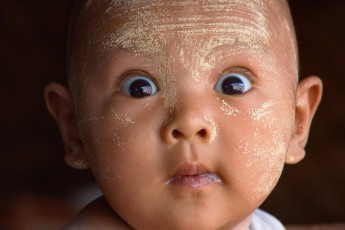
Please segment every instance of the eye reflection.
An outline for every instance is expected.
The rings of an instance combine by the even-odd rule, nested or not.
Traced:
[[[249,79],[243,75],[242,74],[234,73],[230,73],[221,77],[217,82],[214,88],[217,91],[224,94],[231,95],[235,95],[242,94],[248,91],[252,86]]]
[[[143,76],[135,76],[127,79],[124,83],[122,87],[122,91],[127,95],[136,98],[141,98],[151,96],[157,93],[158,89],[154,82],[147,77]]]

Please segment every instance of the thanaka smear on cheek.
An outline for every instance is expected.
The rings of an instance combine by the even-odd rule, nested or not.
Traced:
[[[274,125],[278,125],[287,129],[291,128],[292,123],[294,119],[293,112],[292,113],[293,108],[291,106],[291,101],[282,101],[274,102],[271,100],[269,100],[261,104],[258,108],[250,109],[247,110],[247,115],[254,121],[261,122],[266,127],[270,129],[272,129]],[[274,108],[276,106],[281,106],[281,109],[278,110]]]
[[[238,150],[247,160],[244,166],[248,171],[256,171],[257,178],[246,183],[252,183],[252,191],[254,192],[256,197],[265,197],[272,191],[280,176],[283,168],[285,157],[289,144],[291,133],[292,123],[294,118],[291,112],[292,109],[290,103],[285,101],[275,102],[268,100],[263,103],[257,108],[247,110],[247,114],[244,114],[252,120],[252,128],[253,130],[252,139],[244,140],[239,141],[238,146],[239,146]],[[264,163],[265,167],[255,168],[259,165],[263,165]],[[279,108],[275,108],[274,106],[280,106]]]
[[[258,157],[265,162],[265,170],[260,176],[258,180],[258,185],[255,191],[258,197],[267,195],[271,192],[279,178],[281,174],[283,168],[284,162],[285,157],[286,147],[283,141],[279,141],[278,143],[274,143],[273,145],[269,145],[263,148],[258,148],[254,149],[254,151]]]
[[[101,115],[98,113],[90,113],[90,114],[86,116],[78,122],[78,126],[82,128],[85,127],[87,127],[95,125],[96,123],[101,124],[99,123],[104,123],[104,121],[115,121],[120,122],[121,126],[121,127],[125,127],[129,125],[134,124],[134,122],[127,114],[121,113],[117,113],[112,107],[110,110],[111,115]]]
[[[233,107],[228,104],[225,100],[221,100],[220,98],[217,98],[217,101],[221,102],[220,110],[224,112],[225,115],[230,116],[236,116],[240,114],[240,111]]]
[[[96,177],[100,178],[107,183],[112,184],[116,180],[122,179],[114,176],[113,170],[115,165],[117,168],[121,168],[121,164],[117,162],[115,163],[116,155],[125,153],[131,145],[132,140],[124,137],[123,133],[125,129],[131,129],[131,126],[135,124],[135,122],[128,114],[119,112],[112,108],[108,110],[90,114],[82,119],[79,123],[81,134],[90,166],[95,173]]]
[[[271,108],[274,104],[271,100],[265,102],[258,108],[254,109],[250,109],[248,110],[248,114],[252,119],[256,121],[260,121],[267,120],[267,118],[269,118],[272,112]]]
[[[286,148],[282,141],[277,144],[270,142],[270,137],[262,137],[262,136],[253,142],[247,140],[245,141],[240,141],[239,146],[239,150],[240,152],[246,160],[245,166],[245,171],[251,172],[255,171],[255,177],[249,175],[250,180],[242,182],[250,184],[251,190],[252,195],[248,197],[259,198],[266,197],[272,190],[277,182],[281,174],[283,168]]]
[[[98,145],[102,144],[102,140],[107,139],[107,137],[111,136],[113,141],[119,146],[123,147],[127,146],[120,136],[123,129],[136,123],[125,113],[120,113],[116,112],[112,107],[108,114],[92,113],[82,119],[78,123],[79,128],[81,131],[81,136],[86,138],[83,138],[86,146]]]

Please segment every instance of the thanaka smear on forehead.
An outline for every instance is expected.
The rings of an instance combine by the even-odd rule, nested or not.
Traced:
[[[121,1],[114,1],[101,11],[107,12],[100,23],[94,24],[92,29],[93,33],[89,41],[91,45],[95,43],[104,45],[99,48],[109,49],[124,48],[136,53],[136,54],[155,55],[162,52],[162,46],[171,44],[164,44],[164,40],[159,40],[167,34],[176,38],[176,48],[185,48],[193,42],[197,41],[201,44],[205,44],[199,51],[191,50],[195,53],[201,52],[208,55],[213,48],[223,44],[228,44],[235,45],[240,48],[244,47],[258,49],[268,48],[270,34],[266,20],[266,16],[260,2],[243,3],[244,1],[233,1],[219,1],[217,5],[212,1],[200,5],[199,1],[187,2],[178,2],[166,3],[166,1],[155,1],[148,4],[143,4],[142,1],[127,1],[124,3]],[[211,35],[211,40],[199,38],[204,35]],[[108,26],[112,24],[117,26]]]
[[[93,51],[93,55],[99,56],[105,53],[114,53],[118,49],[124,49],[138,57],[148,59],[155,66],[155,75],[162,79],[162,88],[175,89],[176,69],[177,65],[189,71],[192,78],[198,81],[206,71],[211,70],[216,63],[226,58],[229,53],[233,54],[245,52],[252,54],[261,53],[265,58],[269,58],[268,49],[271,35],[269,29],[262,1],[253,1],[249,2],[237,0],[223,1],[206,1],[200,4],[200,1],[157,1],[146,3],[142,1],[107,1],[106,8],[99,3],[101,2],[93,0],[86,3],[82,14],[86,14],[90,9],[95,8],[102,11],[102,21],[90,25],[90,35],[87,42],[90,46],[87,50]],[[166,106],[171,106],[175,103],[174,99],[176,95],[175,90],[170,90],[163,95]],[[167,44],[163,41],[174,36],[173,44]],[[175,57],[170,52],[179,52],[179,59]],[[88,55],[83,55],[85,64],[88,60]],[[100,69],[103,63],[98,63]]]

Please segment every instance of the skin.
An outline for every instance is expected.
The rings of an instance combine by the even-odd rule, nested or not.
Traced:
[[[106,202],[102,199],[95,202],[85,209],[66,229],[75,229],[96,226],[115,229],[221,229],[248,229],[252,214],[267,197],[277,183],[285,163],[296,163],[302,159],[311,121],[320,100],[322,85],[317,77],[309,77],[297,84],[297,60],[294,36],[288,9],[284,1],[198,1],[176,2],[158,1],[107,1],[89,1],[80,13],[71,44],[70,90],[56,83],[47,86],[45,96],[48,109],[58,122],[66,150],[66,161],[70,166],[81,169],[91,169],[104,194]],[[127,96],[123,89],[124,82],[137,74],[139,70],[140,75],[149,77],[158,86],[157,94],[140,99]],[[216,82],[227,73],[236,73],[248,78],[252,86],[250,90],[238,96],[224,94],[215,89]],[[203,168],[207,173],[216,175],[217,179],[205,184],[200,178],[196,183],[170,183],[173,178],[191,165]]]

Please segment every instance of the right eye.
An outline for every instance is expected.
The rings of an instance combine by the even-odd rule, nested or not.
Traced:
[[[122,86],[121,91],[122,89],[123,93],[129,96],[137,98],[141,98],[154,95],[158,92],[158,89],[154,82],[147,77],[143,76],[134,76],[127,79]]]
[[[214,88],[217,91],[224,94],[231,95],[237,95],[242,94],[246,92],[251,89],[252,86],[249,79],[242,74],[234,73],[230,73],[221,77],[217,82]]]

